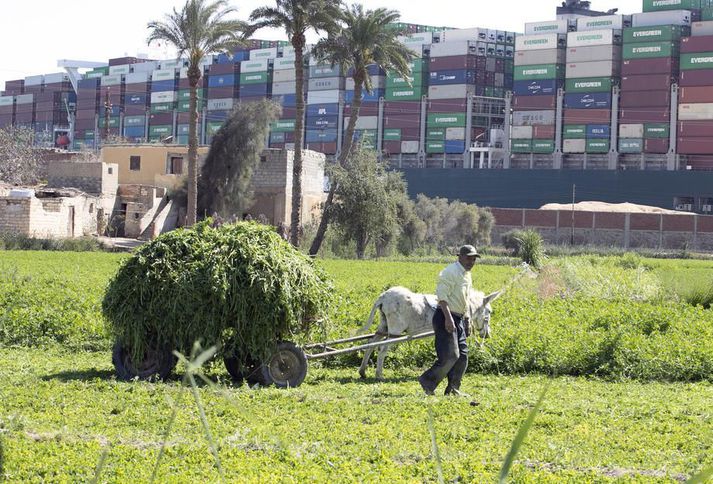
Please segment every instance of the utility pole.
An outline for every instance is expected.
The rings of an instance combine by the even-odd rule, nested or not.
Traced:
[[[571,221],[571,236],[570,245],[574,247],[575,224],[575,206],[576,190],[576,186],[577,185],[573,184],[572,189],[572,198]]]
[[[102,139],[104,145],[109,137],[109,126],[111,113],[112,109],[112,105],[110,102],[110,87],[107,87],[105,93],[104,110],[105,108],[104,115],[104,127],[102,131]]]

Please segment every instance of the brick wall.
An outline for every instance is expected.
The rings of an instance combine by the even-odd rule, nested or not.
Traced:
[[[496,218],[492,236],[495,243],[499,242],[502,234],[515,229],[531,228],[537,230],[549,244],[567,244],[574,238],[575,244],[619,247],[626,248],[644,248],[678,250],[685,249],[708,251],[713,251],[713,216],[707,216],[690,214],[656,214],[601,212],[537,210],[529,209],[506,209],[494,208],[490,210]]]
[[[96,234],[97,228],[97,214],[102,205],[101,199],[96,197],[77,196],[64,198],[28,198],[0,197],[0,232],[7,233],[13,233],[40,238],[51,238],[78,237]]]

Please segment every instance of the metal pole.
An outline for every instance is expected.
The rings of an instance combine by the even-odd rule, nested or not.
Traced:
[[[382,159],[383,141],[384,115],[384,98],[380,97],[378,102],[377,135],[376,151],[379,159]]]
[[[370,343],[340,350],[331,351],[315,354],[307,354],[305,355],[308,360],[344,354],[353,353],[365,349],[373,348],[391,344],[421,339],[433,336],[435,334],[434,330],[429,332],[423,333],[417,335],[388,339],[377,342]]]
[[[619,86],[613,86],[612,91],[612,102],[610,128],[610,146],[608,158],[608,170],[616,170],[618,166],[618,130],[619,98]]]
[[[679,88],[677,83],[671,84],[671,109],[670,118],[669,149],[667,155],[667,170],[672,171],[677,170],[680,168],[677,162],[677,133],[678,111],[678,92]]]
[[[512,97],[513,95],[511,91],[507,91],[504,98],[505,102],[504,123],[503,127],[504,133],[504,148],[505,150],[503,162],[503,168],[508,170],[511,166],[511,146],[510,142],[511,128],[511,117]]]
[[[561,87],[557,92],[555,119],[555,149],[553,155],[553,169],[562,169],[563,155],[562,151],[563,123],[564,91]]]
[[[573,247],[574,244],[575,226],[575,208],[576,190],[576,186],[577,185],[573,184],[572,189],[572,199],[571,222],[571,238],[570,243]]]

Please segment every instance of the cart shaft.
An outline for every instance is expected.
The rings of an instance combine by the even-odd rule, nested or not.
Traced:
[[[307,360],[322,358],[326,357],[352,353],[362,350],[398,343],[421,339],[433,336],[435,334],[434,331],[427,332],[415,335],[409,335],[396,338],[392,338],[364,344],[349,348],[324,352],[316,354],[306,354]],[[359,337],[358,339],[351,339],[352,341],[366,338]]]

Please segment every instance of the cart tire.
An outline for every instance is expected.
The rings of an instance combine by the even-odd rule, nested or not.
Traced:
[[[244,373],[240,369],[240,365],[237,357],[229,357],[227,356],[223,358],[224,364],[233,381],[238,383],[242,382],[245,378]]]
[[[131,351],[118,341],[114,346],[112,354],[112,361],[114,365],[117,377],[121,380],[128,381],[137,378],[141,380],[146,380],[158,377],[165,380],[171,373],[177,363],[177,359],[169,349],[150,350],[146,352],[142,361],[138,362],[134,362],[131,356]]]
[[[306,357],[304,351],[298,346],[291,342],[286,341],[278,343],[276,350],[262,366],[262,377],[265,381],[266,385],[273,384],[279,388],[298,387],[304,380],[306,376],[308,366]]]

